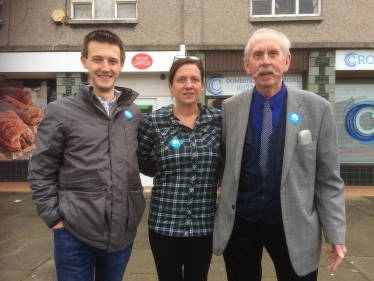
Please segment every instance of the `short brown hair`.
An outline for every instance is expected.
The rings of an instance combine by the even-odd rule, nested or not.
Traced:
[[[88,57],[88,45],[90,41],[95,41],[100,42],[107,43],[118,46],[120,50],[120,58],[121,62],[125,62],[125,49],[124,44],[120,38],[114,33],[108,30],[102,29],[98,29],[100,30],[95,30],[89,33],[84,37],[82,51],[81,50],[81,55],[86,58]]]
[[[183,58],[175,60],[174,61],[169,71],[169,82],[172,86],[175,75],[179,68],[183,66],[183,65],[190,64],[196,65],[200,72],[201,77],[201,81],[203,84],[204,74],[204,70],[202,65],[201,60],[197,59],[193,59],[188,57],[184,58]]]

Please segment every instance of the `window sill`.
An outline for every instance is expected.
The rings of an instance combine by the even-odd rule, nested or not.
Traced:
[[[320,16],[276,16],[268,17],[264,16],[262,17],[251,17],[249,20],[249,22],[272,22],[291,21],[322,21],[324,17]]]
[[[92,24],[133,24],[137,24],[138,22],[138,20],[137,19],[119,20],[114,20],[116,19],[110,20],[91,19],[84,19],[80,20],[74,19],[69,19],[65,21],[65,24],[73,25]]]

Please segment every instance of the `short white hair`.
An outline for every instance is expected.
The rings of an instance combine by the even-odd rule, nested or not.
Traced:
[[[263,29],[259,29],[253,33],[246,46],[244,52],[244,56],[247,60],[251,50],[251,44],[253,40],[258,34],[266,32],[271,33],[277,34],[278,35],[282,38],[283,42],[284,55],[287,56],[290,54],[291,43],[287,36],[283,33],[273,29],[269,28],[261,28]]]

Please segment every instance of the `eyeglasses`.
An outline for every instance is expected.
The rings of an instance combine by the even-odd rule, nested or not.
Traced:
[[[178,56],[174,56],[174,58],[173,62],[178,61],[176,60],[188,58],[194,60],[200,60],[198,57],[194,56],[176,55]]]

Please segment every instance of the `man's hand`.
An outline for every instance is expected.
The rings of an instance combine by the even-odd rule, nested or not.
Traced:
[[[53,229],[63,228],[64,227],[63,222],[63,220],[60,221],[55,225],[51,228]]]
[[[328,254],[327,262],[333,261],[332,262],[332,263],[328,265],[327,266],[327,270],[335,271],[344,258],[344,257],[347,252],[345,245],[335,244],[332,245],[332,250],[330,251],[329,249],[325,248],[325,250]]]

